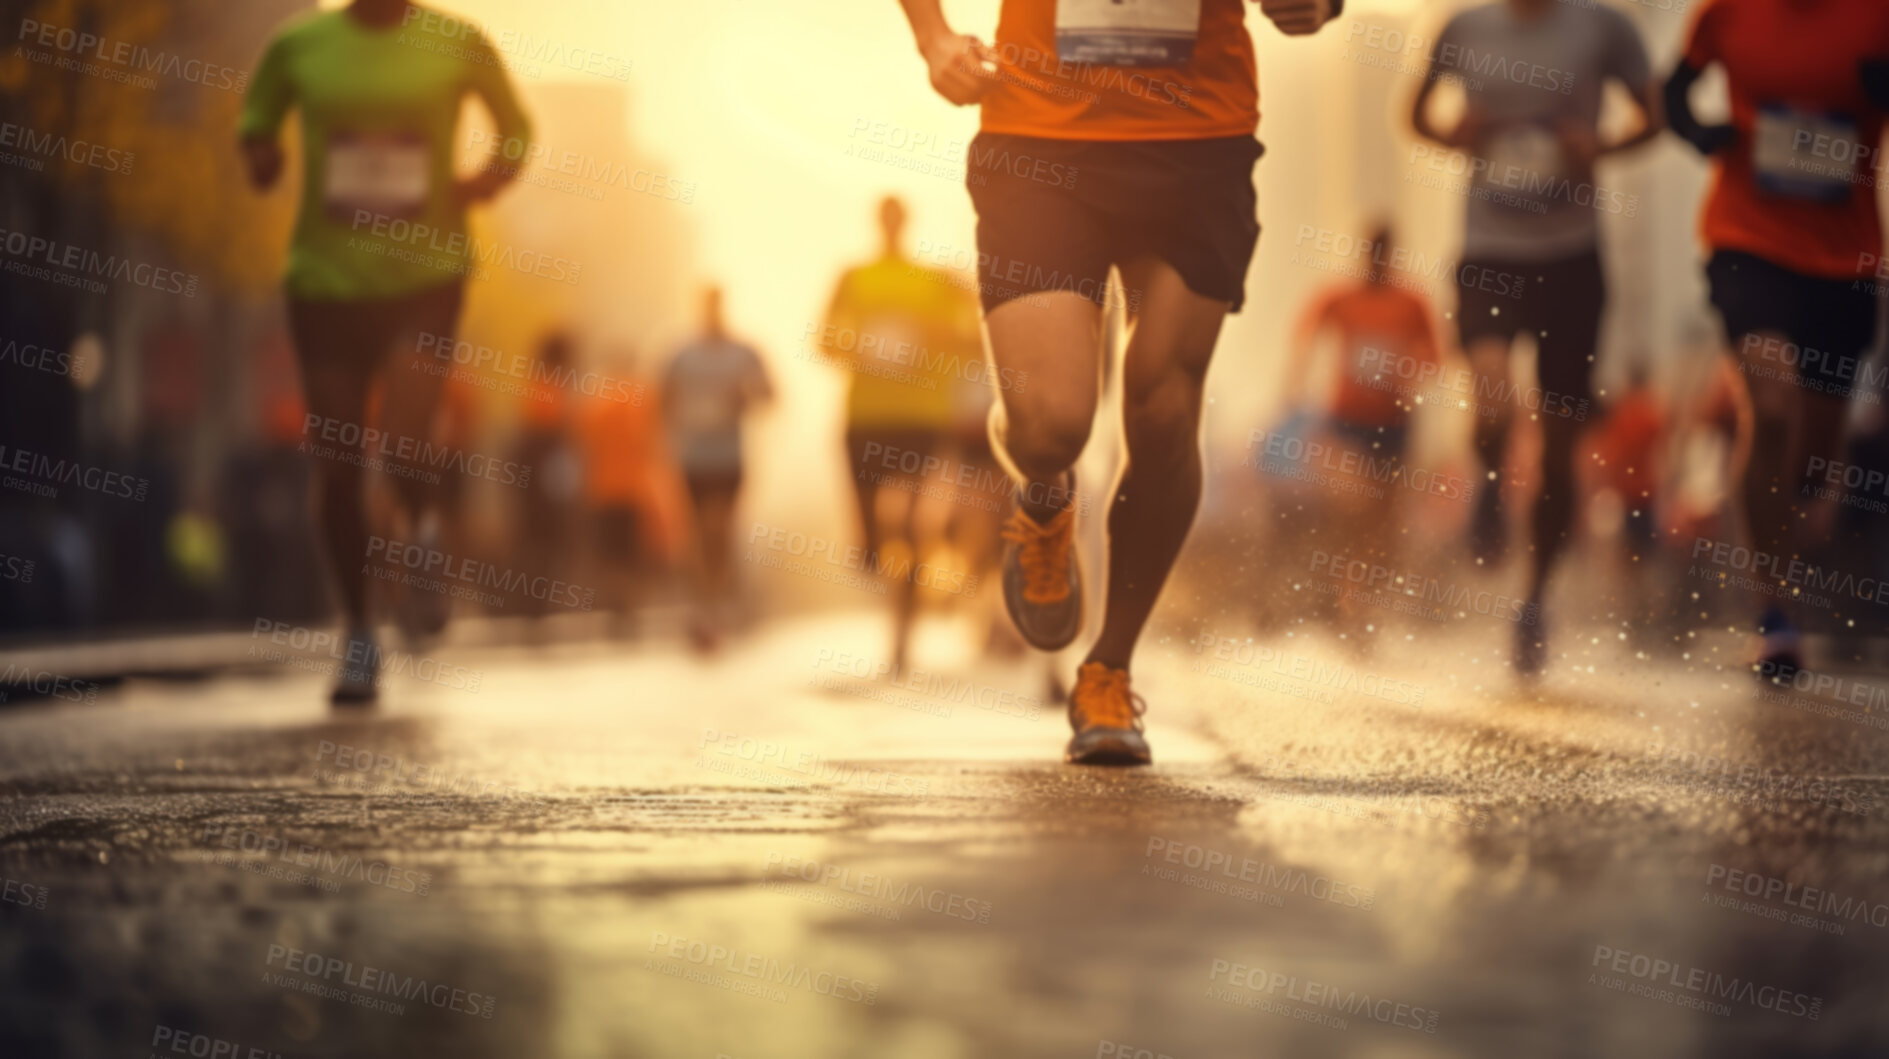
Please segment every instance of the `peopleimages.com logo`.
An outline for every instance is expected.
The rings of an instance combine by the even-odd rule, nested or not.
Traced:
[[[800,989],[822,996],[871,1006],[875,1005],[880,987],[877,982],[866,982],[850,976],[791,962],[783,964],[778,958],[656,931],[651,936],[647,951],[700,968],[724,971],[752,980],[758,987],[779,986]],[[645,963],[646,968],[668,971],[660,965]],[[691,977],[685,973],[676,973],[675,977]]]
[[[1590,966],[1628,977],[1642,984],[1637,990],[1624,979],[1608,980],[1590,972],[1589,983],[1687,1007],[1702,1007],[1711,1011],[1715,1002],[1729,1001],[1817,1021],[1824,1003],[1822,998],[1696,967],[1683,966],[1668,960],[1597,944]],[[1658,986],[1670,986],[1681,994],[1655,990]],[[1714,1014],[1729,1014],[1729,1010],[1714,1010]]]
[[[275,1052],[260,1046],[245,1046],[235,1041],[157,1024],[149,1045],[152,1050],[151,1059],[159,1059],[164,1056],[188,1056],[194,1059],[283,1059],[282,1053]]]
[[[427,979],[417,975],[408,975],[278,944],[268,946],[266,965],[274,967],[279,961],[284,970],[299,975],[309,984],[335,991],[334,999],[361,997],[366,1000],[380,1001],[383,996],[418,1002],[449,1012],[488,1019],[494,1018],[496,998]],[[276,975],[278,985],[290,984],[283,975]],[[362,992],[352,994],[339,989],[343,985]]]

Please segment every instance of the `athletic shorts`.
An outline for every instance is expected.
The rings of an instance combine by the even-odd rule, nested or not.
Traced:
[[[369,393],[399,341],[420,334],[454,335],[463,295],[462,284],[452,283],[397,298],[345,301],[312,301],[288,297],[287,316],[308,410],[314,415],[362,425]],[[388,460],[408,467],[414,472],[395,475],[394,485],[412,504],[457,502],[460,475],[425,476],[411,459]],[[442,485],[454,482],[442,499]]]
[[[1598,248],[1573,257],[1547,262],[1518,262],[1495,259],[1465,259],[1458,269],[1458,321],[1461,344],[1466,349],[1479,340],[1492,338],[1509,341],[1526,332],[1537,344],[1537,377],[1540,388],[1550,394],[1573,399],[1568,408],[1593,399],[1591,379],[1606,302],[1606,285]],[[1483,275],[1486,271],[1523,277],[1520,297],[1513,297],[1465,281],[1462,277]],[[1545,409],[1561,406],[1545,397],[1540,405]]]
[[[725,470],[690,470],[684,472],[685,484],[693,505],[698,509],[711,500],[733,501],[739,492],[743,477],[739,467]]]
[[[1251,136],[1171,141],[1079,141],[982,132],[971,143],[966,180],[977,216],[978,283],[986,312],[1016,297],[1066,290],[1105,306],[1109,267],[1140,257],[1155,257],[1173,266],[1191,291],[1241,310],[1246,276],[1260,232],[1252,170],[1265,148]],[[1126,291],[1128,309],[1138,309],[1140,293]]]
[[[1861,359],[1875,338],[1877,308],[1873,285],[1805,275],[1745,252],[1721,250],[1714,253],[1706,267],[1712,302],[1721,314],[1732,347],[1744,355],[1744,336],[1776,331],[1800,349],[1751,353],[1797,369],[1802,375],[1823,381],[1825,391],[1844,395],[1859,380]]]
[[[636,507],[618,504],[609,504],[595,509],[593,523],[599,553],[606,561],[619,565],[633,564],[644,551],[644,530],[641,514]]]
[[[308,301],[291,296],[286,300],[291,337],[306,376],[311,365],[342,367],[360,373],[363,389],[380,368],[395,342],[408,335],[424,333],[453,336],[463,299],[463,286],[457,282],[400,297],[349,301]]]

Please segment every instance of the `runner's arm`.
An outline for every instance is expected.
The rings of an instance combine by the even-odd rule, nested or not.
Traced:
[[[477,173],[457,182],[461,202],[480,202],[491,198],[518,176],[527,159],[532,135],[531,123],[516,95],[507,72],[496,51],[484,34],[475,32],[468,43],[476,54],[470,64],[472,75],[471,88],[481,98],[496,124],[496,142],[501,153],[481,166]]]
[[[995,56],[977,37],[953,33],[942,12],[942,0],[899,0],[911,26],[918,49],[928,67],[930,82],[936,91],[948,101],[959,106],[977,102],[994,76]]]
[[[1859,67],[1859,75],[1866,93],[1879,108],[1889,110],[1889,58],[1876,58],[1862,61]]]
[[[1613,142],[1600,145],[1596,156],[1601,157],[1630,150],[1654,139],[1664,128],[1664,117],[1659,86],[1652,78],[1628,85],[1629,94],[1638,109],[1638,126],[1634,131]]]
[[[747,348],[747,354],[749,369],[743,396],[747,403],[764,405],[773,403],[776,396],[771,377],[763,361],[757,351]]]
[[[1611,60],[1607,75],[1622,83],[1637,109],[1637,128],[1611,143],[1596,143],[1592,151],[1595,158],[1626,151],[1645,143],[1657,136],[1663,125],[1660,94],[1644,44],[1635,26],[1627,17],[1612,9],[1603,9],[1607,12],[1605,24],[1613,37],[1607,50]]]
[[[1323,25],[1336,18],[1342,13],[1344,0],[1259,0],[1261,10],[1281,32],[1290,35],[1307,35],[1317,32]]]
[[[1699,12],[1679,61],[1665,83],[1663,97],[1666,122],[1673,132],[1708,158],[1729,147],[1738,138],[1735,128],[1728,124],[1706,126],[1699,122],[1690,102],[1690,91],[1702,74],[1718,57],[1717,36],[1722,17],[1719,4],[1712,2]]]
[[[1704,125],[1697,119],[1690,102],[1690,90],[1702,74],[1702,70],[1682,59],[1664,85],[1664,98],[1666,121],[1673,132],[1707,157],[1713,156],[1731,145],[1736,137],[1736,130],[1730,124]]]
[[[293,90],[288,78],[286,52],[289,45],[279,36],[270,45],[256,71],[244,100],[238,123],[239,144],[244,156],[247,176],[256,190],[269,190],[278,179],[283,165],[283,154],[279,140],[280,129],[293,102]]]
[[[850,368],[858,353],[858,340],[851,306],[850,289],[853,274],[850,270],[840,278],[824,315],[822,329],[816,340],[816,347],[826,356],[845,363]],[[850,350],[839,339],[847,330],[855,330],[855,337]]]
[[[1429,104],[1432,96],[1441,79],[1452,72],[1452,65],[1445,57],[1456,53],[1452,40],[1457,23],[1453,20],[1447,24],[1434,43],[1417,93],[1412,104],[1411,127],[1419,137],[1446,148],[1461,149],[1470,146],[1477,138],[1480,115],[1472,100],[1467,100],[1463,115],[1454,129],[1446,133],[1431,119]]]

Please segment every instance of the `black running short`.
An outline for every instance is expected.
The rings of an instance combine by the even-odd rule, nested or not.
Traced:
[[[342,371],[350,374],[363,397],[373,378],[401,340],[420,334],[453,336],[463,299],[463,286],[456,282],[406,295],[389,298],[342,301],[308,301],[291,295],[286,300],[291,336],[304,371]]]
[[[686,490],[694,507],[698,509],[711,502],[733,503],[739,493],[743,478],[742,470],[738,467],[725,470],[697,470],[685,471],[684,478]]]
[[[636,507],[613,503],[595,509],[593,520],[593,528],[599,554],[607,561],[615,565],[624,566],[634,564],[644,552],[646,530],[641,513]]]
[[[1264,147],[1251,136],[1173,141],[1099,141],[1061,140],[984,132],[973,138],[967,163],[967,182],[977,215],[978,273],[981,300],[986,312],[1014,298],[1052,291],[1071,291],[1105,306],[1109,267],[1140,257],[1155,257],[1173,266],[1191,291],[1241,309],[1246,276],[1258,240],[1257,197],[1251,172]],[[1130,310],[1138,307],[1138,292],[1126,292]]]
[[[308,301],[291,295],[287,300],[288,323],[299,365],[306,405],[310,413],[345,424],[365,425],[365,410],[370,392],[387,365],[415,336],[426,334],[450,337],[454,335],[463,297],[463,285],[457,282],[398,297],[349,301]],[[411,503],[440,502],[439,484],[459,476],[432,474],[416,461],[405,457],[389,457],[389,462],[410,467],[411,473],[395,475],[394,484]]]
[[[1731,347],[1748,360],[1763,360],[1793,367],[1800,375],[1821,380],[1825,391],[1844,395],[1860,378],[1860,362],[1876,336],[1877,305],[1873,284],[1808,276],[1748,253],[1722,250],[1714,254],[1706,267],[1712,302],[1721,315]],[[1776,331],[1797,348],[1775,348],[1746,342],[1746,337]]]
[[[1593,398],[1591,379],[1607,297],[1605,277],[1597,248],[1570,258],[1546,262],[1519,262],[1490,259],[1465,259],[1458,271],[1458,325],[1463,348],[1489,337],[1509,341],[1526,332],[1537,342],[1537,384],[1548,394],[1573,399],[1565,406],[1544,396],[1542,407],[1574,407]],[[1466,277],[1482,277],[1491,274],[1521,277],[1520,297],[1513,296],[1514,288],[1504,284],[1470,282]]]

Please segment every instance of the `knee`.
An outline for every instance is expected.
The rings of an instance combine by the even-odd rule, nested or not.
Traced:
[[[1074,464],[1087,444],[1091,429],[1092,411],[1082,408],[1045,404],[1025,410],[1014,410],[1007,414],[1003,440],[1005,451],[1020,470],[1034,477],[1048,477],[1061,472]]]
[[[1199,383],[1183,374],[1177,374],[1143,385],[1128,388],[1124,398],[1124,431],[1131,451],[1152,454],[1192,451],[1196,448],[1200,410]]]

